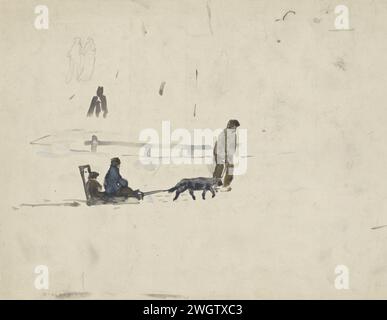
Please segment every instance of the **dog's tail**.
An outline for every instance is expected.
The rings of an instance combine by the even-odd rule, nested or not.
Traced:
[[[170,193],[174,192],[177,188],[176,186],[173,187],[169,189],[165,191],[168,191]]]

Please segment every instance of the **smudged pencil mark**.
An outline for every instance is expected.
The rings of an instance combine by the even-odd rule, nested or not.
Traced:
[[[62,292],[64,293],[53,294],[54,297],[61,299],[71,298],[80,297],[86,297],[90,295],[90,293],[88,292]]]
[[[42,137],[41,137],[30,142],[30,144],[34,144],[45,145],[49,145],[51,144],[46,144],[38,143],[38,141],[39,141],[46,138],[52,136],[50,135],[46,135]]]
[[[334,63],[334,67],[335,66],[343,71],[346,71],[346,66],[345,62],[343,58],[338,58],[336,62]]]
[[[162,96],[164,91],[164,88],[166,83],[167,82],[163,81],[160,86],[159,91],[159,95]]]
[[[83,293],[85,290],[85,274],[86,273],[82,272],[82,287]]]
[[[32,207],[36,207],[53,206],[65,206],[76,207],[80,206],[80,203],[73,201],[75,202],[65,203],[55,203],[33,204],[20,204],[20,206]]]
[[[208,18],[208,22],[209,28],[211,35],[213,35],[212,20],[212,16],[210,4],[210,1],[207,1],[206,6]]]
[[[86,203],[86,200],[76,199],[65,199],[62,201],[73,201],[82,203]]]
[[[74,94],[68,98],[70,99],[68,100],[72,100],[74,98],[75,94]]]
[[[288,14],[292,13],[292,14],[296,15],[296,12],[292,10],[290,10],[286,12],[282,19],[284,21]]]
[[[151,293],[149,294],[144,294],[147,296],[158,299],[162,299],[179,298],[184,298],[184,296],[172,294],[161,294],[155,293]]]
[[[148,32],[145,26],[144,22],[142,22],[142,31],[144,36],[146,36]]]
[[[382,225],[380,226],[372,227],[371,230],[375,230],[380,229],[386,227],[387,227],[387,225]]]
[[[149,6],[145,1],[141,0],[132,0],[130,1],[146,9],[149,9]]]
[[[19,208],[14,206],[12,206],[12,209],[15,210],[19,210]]]
[[[194,106],[194,111],[193,116],[196,117],[196,103]]]
[[[94,247],[90,244],[89,247],[90,260],[92,264],[96,264],[98,261],[99,260],[99,256],[97,252]]]
[[[327,31],[331,31],[335,32],[338,31],[336,32],[345,31],[353,31],[356,29],[351,28],[353,29],[331,29]]]
[[[117,79],[119,74],[119,71],[117,71],[115,77],[115,79]]]
[[[321,19],[316,17],[313,19],[314,24],[315,23],[320,23],[321,21]]]

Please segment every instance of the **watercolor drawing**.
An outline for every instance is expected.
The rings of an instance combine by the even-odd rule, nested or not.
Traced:
[[[46,1],[40,4],[23,1],[1,0],[1,17],[2,99],[0,103],[1,156],[0,253],[0,298],[10,299],[377,299],[385,297],[387,278],[385,243],[387,239],[386,192],[384,174],[387,151],[385,142],[387,110],[384,104],[387,61],[384,57],[387,6],[383,1],[283,0],[188,0]]]

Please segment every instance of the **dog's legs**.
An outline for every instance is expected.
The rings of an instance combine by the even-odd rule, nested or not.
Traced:
[[[214,187],[210,187],[210,189],[209,189],[212,195],[212,198],[215,197],[216,194],[213,188]]]
[[[176,193],[174,199],[173,197],[173,201],[177,200],[180,194],[179,190],[176,190]]]
[[[194,200],[196,200],[196,197],[195,197],[193,189],[189,189],[189,192],[193,199]]]
[[[177,200],[179,196],[182,192],[186,191],[188,189],[185,187],[179,187],[181,188],[177,188],[175,197],[174,197],[173,201]]]
[[[207,191],[207,189],[204,189],[202,193],[202,197],[204,201],[205,200],[205,196]]]

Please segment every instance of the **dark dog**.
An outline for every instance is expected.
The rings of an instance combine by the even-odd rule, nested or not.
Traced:
[[[192,196],[193,200],[197,200],[193,191],[202,190],[202,198],[205,199],[205,195],[207,191],[211,191],[212,197],[215,197],[215,187],[222,186],[222,180],[219,178],[210,178],[198,177],[200,178],[183,179],[173,187],[168,190],[169,193],[176,191],[175,198],[174,196],[173,202],[177,199],[182,192],[189,190],[190,195]]]

